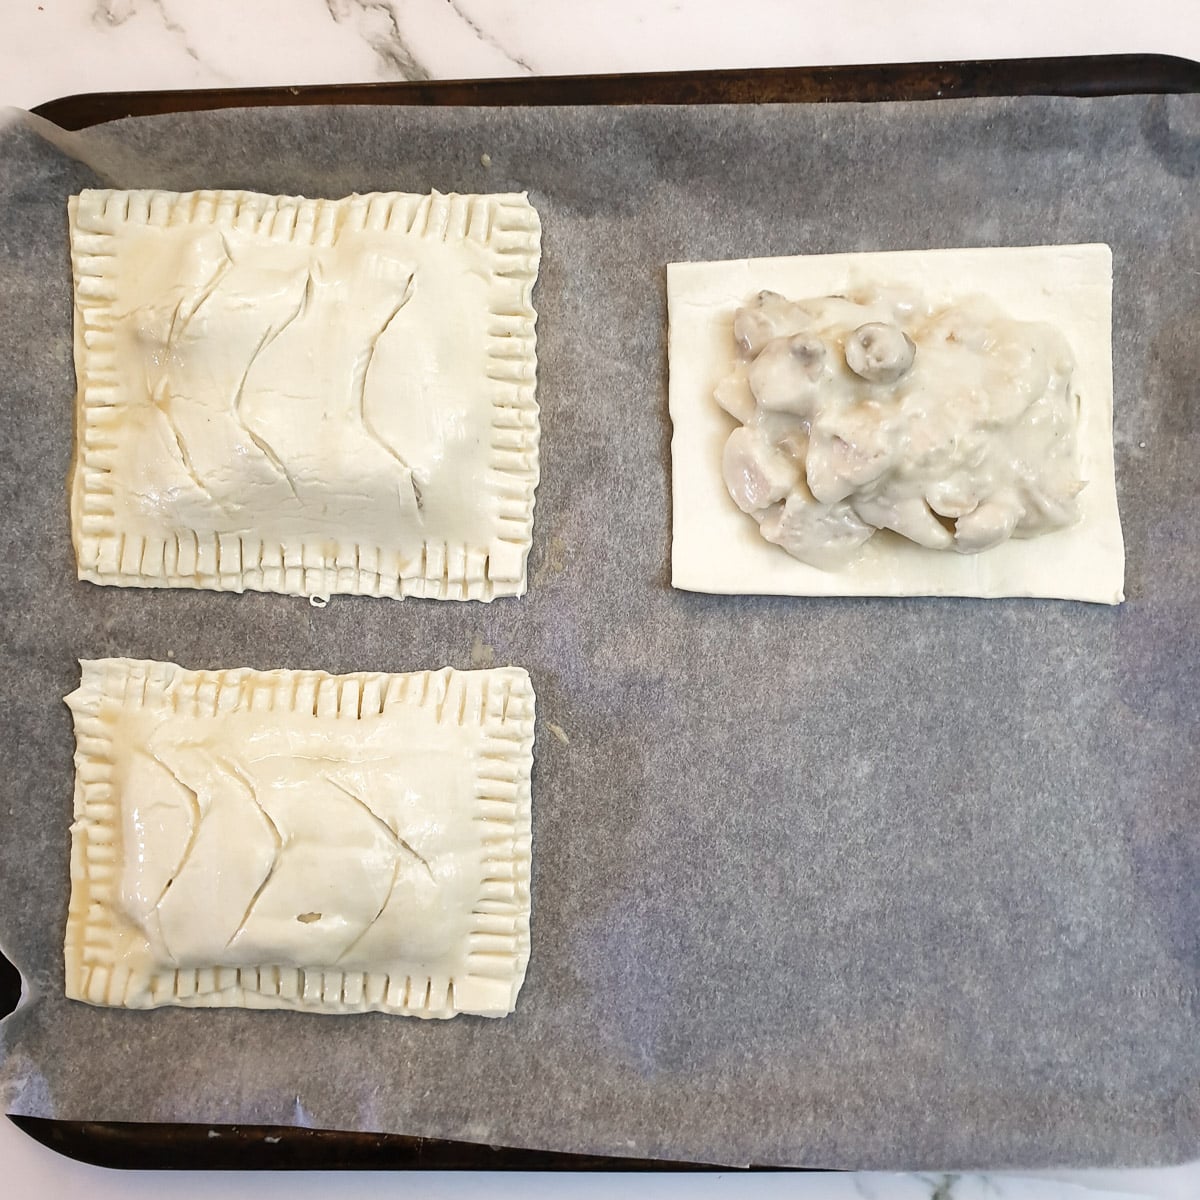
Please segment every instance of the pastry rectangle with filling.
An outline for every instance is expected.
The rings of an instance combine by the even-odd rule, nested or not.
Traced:
[[[673,582],[677,588],[702,592],[831,595],[1041,596],[1116,603],[1123,598],[1124,553],[1116,496],[1112,431],[1111,252],[1106,245],[1054,247],[948,249],[673,264],[668,267],[670,404],[672,422]],[[1075,360],[1065,399],[1077,409],[1078,515],[1073,524],[1034,536],[1017,534],[980,552],[963,552],[963,530],[979,519],[969,515],[978,498],[948,495],[962,480],[935,480],[925,495],[913,494],[903,521],[887,513],[875,520],[894,523],[871,535],[850,511],[846,524],[866,544],[832,562],[802,561],[762,534],[755,518],[778,541],[809,535],[816,522],[849,507],[814,505],[813,498],[841,501],[850,488],[829,480],[829,455],[816,465],[811,454],[792,485],[809,507],[787,501],[773,479],[750,479],[761,495],[736,502],[723,476],[723,453],[739,423],[713,398],[716,389],[756,347],[735,345],[734,314],[765,291],[798,302],[816,296],[830,307],[842,305],[852,326],[858,296],[886,291],[927,301],[933,314],[980,296],[1018,330],[1040,324],[1060,332]],[[821,430],[847,476],[866,483],[852,500],[873,516],[883,508],[871,455],[887,455],[888,420],[894,429],[899,407],[878,402],[872,390],[849,373],[845,335],[814,319],[811,345],[798,335],[792,353],[810,355],[813,377],[853,382],[859,390],[852,402],[838,398],[818,416],[786,395],[766,397],[786,411],[769,419],[798,426],[781,439],[784,450],[814,445]],[[955,322],[943,321],[946,344],[928,351],[924,375],[898,416],[909,445],[921,446],[929,461],[969,462],[960,433],[986,441],[987,431],[949,421],[939,430],[922,420],[923,388],[959,385],[928,374],[930,358],[954,362]],[[771,470],[795,471],[804,453],[778,455],[772,446]],[[965,407],[976,402],[977,375],[964,379],[957,393]],[[925,522],[915,535],[949,549],[930,548],[892,531]],[[903,492],[907,463],[887,464]],[[1005,349],[1020,357],[1025,348],[1015,343]],[[828,519],[835,536],[847,533]]]
[[[166,1005],[288,1008],[324,1013],[383,1012],[441,1019],[464,1012],[497,1017],[512,1012],[529,957],[532,747],[535,693],[523,668],[334,676],[314,671],[192,671],[162,662],[106,659],[83,662],[81,687],[67,698],[74,717],[77,746],[70,903],[65,945],[66,995],[92,1004],[144,1008]]]
[[[538,467],[534,286],[540,258],[539,217],[524,195],[371,194],[330,201],[227,191],[187,193],[96,190],[72,198],[69,210],[74,281],[77,433],[72,495],[72,529],[80,578],[102,584],[260,590],[317,597],[338,593],[485,600],[524,592]]]

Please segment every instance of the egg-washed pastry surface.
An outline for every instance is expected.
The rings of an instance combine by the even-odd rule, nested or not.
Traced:
[[[1123,552],[1112,467],[1111,254],[1104,245],[835,255],[669,267],[674,493],[673,575],[676,586],[693,590],[834,594],[1039,595],[1116,602],[1122,598]]]
[[[74,717],[77,748],[70,901],[65,948],[67,996],[95,1004],[143,1008],[165,1005],[289,1008],[323,1013],[382,1012],[440,1019],[465,1012],[500,1017],[513,1010],[529,957],[532,750],[535,693],[523,668],[334,676],[314,671],[190,671],[161,661],[84,660],[80,687],[66,699]]]
[[[70,202],[78,395],[71,524],[80,578],[103,584],[261,590],[318,597],[339,593],[483,600],[524,592],[538,469],[534,286],[540,258],[539,217],[524,195],[371,194],[330,201],[232,192],[85,191]]]

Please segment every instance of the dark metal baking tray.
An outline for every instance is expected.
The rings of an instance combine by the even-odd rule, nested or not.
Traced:
[[[872,102],[1025,95],[1098,96],[1200,92],[1200,63],[1168,55],[1114,55],[1052,58],[513,79],[80,94],[46,102],[32,111],[68,131],[124,117],[254,106],[395,105],[555,106],[559,105]],[[119,1168],[236,1169],[693,1170],[717,1169],[696,1164],[565,1154],[396,1135],[264,1126],[73,1122],[10,1116],[15,1124],[44,1145],[81,1161]],[[0,1016],[12,1011],[19,999],[19,976],[0,955]]]

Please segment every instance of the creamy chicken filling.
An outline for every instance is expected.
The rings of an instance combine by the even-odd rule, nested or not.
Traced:
[[[764,290],[736,313],[733,330],[739,356],[735,369],[716,387],[715,400],[740,423],[725,443],[722,466],[725,483],[737,506],[757,521],[762,535],[802,561],[827,569],[845,564],[880,530],[888,530],[924,547],[967,553],[986,551],[1012,537],[1034,537],[1077,522],[1077,497],[1082,488],[1077,450],[1078,398],[1072,388],[1073,355],[1064,337],[1050,325],[1013,320],[982,296],[939,306],[906,289],[877,289],[855,294],[793,301]]]

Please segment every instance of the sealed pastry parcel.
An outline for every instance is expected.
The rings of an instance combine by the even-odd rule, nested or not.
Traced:
[[[530,777],[534,702],[528,675],[519,668],[333,676],[319,672],[190,672],[168,663],[108,659],[81,663],[81,687],[69,697],[77,743],[70,902],[65,948],[67,996],[99,1005],[282,1008],[333,1014],[374,1011],[436,1019],[467,1013],[500,1018],[513,1010],[529,954]]]
[[[16,115],[0,133],[3,540],[4,803],[0,807],[0,943],[26,981],[23,1005],[0,1025],[0,1080],[8,1111],[71,1120],[284,1124],[403,1133],[518,1147],[720,1163],[896,1168],[1164,1163],[1200,1157],[1199,711],[1192,677],[1200,630],[1195,327],[1200,309],[1200,104],[1194,96],[651,109],[275,109],[139,118],[68,136]],[[707,594],[671,588],[672,428],[668,407],[667,265],[906,250],[1088,245],[1112,247],[1112,460],[1124,547],[1123,605],[1031,598]],[[388,388],[378,363],[360,372],[359,415],[384,434],[323,499],[310,469],[329,445],[306,424],[274,417],[261,379],[243,388],[246,443],[262,509],[226,571],[220,473],[192,462],[214,496],[194,498],[195,532],[217,540],[204,570],[154,526],[113,547],[102,527],[79,579],[69,486],[78,448],[69,197],[95,189],[343,200],[358,194],[527,197],[541,230],[537,284],[510,314],[533,352],[528,300],[536,312],[536,380],[512,377],[525,405],[498,450],[522,455],[510,543],[529,559],[474,573],[456,520],[476,502],[468,430],[440,485],[421,463],[386,460]],[[81,687],[80,660],[132,660],[162,672],[287,672],[378,679],[441,670],[524,669],[537,695],[530,818],[528,962],[520,992],[458,1005],[453,1021],[402,1015],[460,1000],[431,968],[425,990],[366,984],[351,939],[375,920],[390,863],[403,895],[419,896],[426,846],[359,813],[310,856],[335,893],[365,845],[381,878],[329,910],[291,893],[244,920],[243,894],[205,921],[174,899],[164,969],[152,944],[110,1008],[67,995],[116,996],[111,976],[66,977],[75,745],[66,696]],[[263,974],[276,914],[296,945],[328,936],[365,982],[276,1007],[190,1003],[202,977],[226,998],[307,996],[298,979]],[[299,256],[261,312],[228,279],[211,319],[251,349],[305,304],[305,270],[335,280],[341,265]],[[489,355],[487,325],[465,319],[451,342],[431,317],[470,310],[449,295],[427,311],[408,303],[378,354],[397,363],[436,343],[450,372]],[[441,558],[406,542],[393,552],[422,564],[411,577],[361,553],[385,522],[373,488],[382,478],[409,521],[448,513]],[[290,326],[256,355],[298,396],[315,386],[304,361],[361,363],[361,346],[329,344],[314,310],[309,338]],[[190,781],[187,740],[136,710],[136,739]],[[128,436],[120,443],[144,491],[186,485]],[[314,558],[300,505],[357,554]],[[362,338],[375,339],[406,291],[391,306],[363,291]],[[435,925],[399,904],[384,923],[407,931]],[[357,774],[336,764],[328,788],[359,793]],[[163,893],[162,865],[148,864],[146,893]],[[254,816],[253,835],[270,855],[270,830]],[[128,285],[151,287],[154,255]],[[213,938],[246,950],[223,962]],[[190,1002],[134,1008],[155,994]]]

